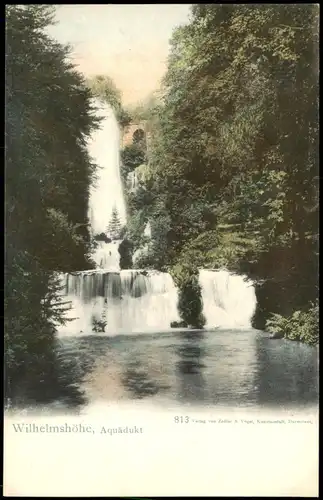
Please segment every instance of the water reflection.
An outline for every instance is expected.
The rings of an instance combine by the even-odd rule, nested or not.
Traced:
[[[129,392],[132,398],[137,399],[142,399],[142,398],[157,394],[160,388],[157,380],[154,380],[150,378],[149,374],[141,362],[137,359],[138,360],[132,360],[127,366],[123,375],[122,382],[124,386]]]
[[[178,337],[178,345],[174,347],[177,358],[175,366],[177,371],[178,385],[177,393],[180,400],[187,401],[200,401],[205,399],[206,383],[203,374],[203,370],[205,366],[202,361],[205,355],[204,338],[203,332],[182,332]]]
[[[52,369],[52,378],[41,386],[36,386],[33,391],[21,388],[25,398],[20,400],[21,407],[27,400],[42,404],[49,402],[60,402],[69,407],[78,407],[96,401],[115,402],[123,400],[139,400],[146,399],[159,404],[196,404],[212,406],[241,406],[266,407],[282,405],[286,407],[313,405],[318,401],[318,368],[317,349],[297,343],[283,340],[273,341],[261,332],[251,331],[224,330],[215,332],[196,332],[192,331],[121,336],[112,338],[103,336],[71,337],[60,339],[57,345],[57,357]]]
[[[263,336],[256,338],[256,352],[258,363],[258,369],[256,374],[258,387],[257,396],[257,400],[260,405],[272,406],[283,405],[295,406],[306,405],[318,399],[318,349],[295,342],[284,340],[274,340]]]
[[[46,358],[46,366],[44,366],[42,373],[27,373],[20,385],[18,390],[12,396],[11,400],[7,402],[8,406],[21,409],[35,405],[42,406],[63,407],[67,409],[71,409],[82,406],[88,402],[82,384],[82,375],[91,368],[90,367],[86,356],[69,356],[68,352],[71,347],[65,344],[62,350],[62,345],[58,342],[56,351],[53,356]],[[75,344],[74,338],[71,342]]]

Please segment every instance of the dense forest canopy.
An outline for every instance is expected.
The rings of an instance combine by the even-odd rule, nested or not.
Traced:
[[[146,113],[153,130],[148,166],[150,173],[149,179],[132,198],[132,217],[129,223],[136,245],[141,243],[136,236],[148,219],[152,221],[153,240],[149,252],[141,263],[151,267],[168,270],[183,284],[202,267],[213,268],[225,267],[233,271],[246,273],[264,285],[257,289],[259,305],[255,325],[263,329],[270,313],[290,316],[296,311],[316,314],[318,263],[318,11],[318,5],[210,5],[193,5],[190,23],[176,29],[173,34],[167,72],[163,84],[161,103],[154,104],[150,118]],[[307,331],[301,331],[299,338],[316,342]]]
[[[88,203],[90,186],[95,177],[95,167],[87,151],[86,140],[99,124],[91,105],[91,94],[83,77],[68,60],[68,49],[46,35],[46,29],[53,21],[55,10],[54,6],[34,5],[8,5],[6,9],[6,169],[6,251],[5,318],[6,396],[17,397],[17,391],[23,395],[27,372],[38,388],[47,379],[53,377],[54,337],[57,322],[63,321],[62,313],[65,307],[59,300],[60,283],[56,279],[56,272],[65,272],[91,268],[95,264],[90,260],[91,247],[88,216]]]

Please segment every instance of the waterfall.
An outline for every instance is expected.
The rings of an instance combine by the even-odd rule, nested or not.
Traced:
[[[122,240],[115,240],[110,243],[106,243],[102,241],[97,242],[97,247],[94,252],[92,256],[93,259],[99,269],[107,269],[115,271],[119,271],[120,269],[119,263],[120,259],[120,255],[118,251],[119,246]]]
[[[98,165],[97,178],[95,185],[91,187],[89,206],[92,228],[94,234],[99,234],[105,232],[110,219],[113,207],[116,206],[121,222],[124,224],[126,220],[126,211],[119,166],[120,158],[119,143],[120,145],[120,129],[112,109],[106,104],[104,104],[97,99],[94,99],[94,104],[97,109],[97,115],[102,118],[99,130],[95,132],[88,143],[88,147],[89,153],[94,162]]]
[[[251,327],[251,321],[256,308],[256,298],[254,284],[244,276],[232,274],[226,270],[201,270],[199,276],[199,280],[202,292],[203,308],[203,313],[206,319],[206,327],[214,327],[216,326],[234,328],[245,327]]]
[[[100,333],[111,335],[122,332],[127,333],[169,329],[172,321],[181,321],[177,310],[178,296],[177,290],[169,274],[155,271],[131,270],[120,270],[119,264],[120,256],[118,250],[121,240],[108,242],[96,240],[96,247],[92,256],[97,269],[62,275],[65,290],[63,299],[71,304],[66,318],[75,318],[59,330],[62,335],[72,335]],[[126,211],[120,174],[119,141],[120,130],[113,112],[110,107],[95,99],[95,105],[102,119],[100,130],[96,131],[88,145],[90,155],[99,167],[96,184],[91,187],[89,209],[92,236],[106,233],[113,207],[117,208],[120,220],[124,224],[126,220]],[[202,292],[203,308],[207,328],[222,327],[238,328],[249,327],[256,305],[255,291],[253,285],[240,276],[233,275],[226,271],[201,270],[199,278]],[[132,190],[136,190],[139,178],[135,172],[127,178]],[[148,220],[144,232],[146,238],[151,239],[151,226]],[[148,244],[137,252],[137,256],[148,250]]]
[[[169,274],[155,271],[127,270],[116,272],[104,270],[93,270],[64,275],[66,297],[71,303],[71,308],[66,318],[77,318],[62,327],[59,333],[67,335],[102,333],[112,334],[162,330],[169,329],[171,321],[179,321],[177,309],[177,291]]]
[[[130,171],[127,177],[127,182],[128,188],[130,192],[135,193],[138,187],[139,183],[138,176],[136,170],[133,170],[131,173]]]
[[[71,306],[66,319],[74,319],[59,330],[62,335],[73,335],[77,334],[133,332],[139,331],[169,329],[171,321],[179,321],[177,309],[177,292],[170,274],[153,271],[127,270],[120,271],[119,264],[120,256],[118,250],[120,241],[105,242],[97,241],[93,257],[98,269],[62,275],[65,286],[64,300],[69,301]],[[89,214],[92,235],[105,234],[113,207],[116,207],[122,223],[126,222],[126,213],[120,174],[119,137],[120,131],[114,115],[110,107],[95,99],[95,105],[102,120],[100,130],[95,132],[88,145],[90,155],[99,167],[96,184],[92,188],[90,193]],[[135,174],[131,180],[131,186],[134,190],[137,185],[137,178]],[[150,224],[148,224],[145,232],[146,236],[150,235]]]
[[[170,274],[156,271],[98,269],[64,275],[66,300],[70,301],[71,308],[67,317],[76,318],[60,329],[60,333],[69,335],[101,333],[110,334],[168,330],[172,321],[181,321],[177,309],[178,293]],[[201,270],[199,279],[202,291],[203,313],[206,318],[206,328],[250,328],[256,305],[255,290],[253,284],[242,276],[231,274],[225,270],[216,271],[210,270]]]
[[[150,222],[148,221],[145,227],[144,232],[144,236],[150,239],[151,239],[152,235],[151,226]]]
[[[96,183],[91,186],[89,205],[89,217],[92,236],[107,232],[107,227],[110,220],[113,207],[117,209],[120,221],[124,225],[126,221],[126,210],[121,180],[119,164],[120,162],[120,153],[119,149],[120,139],[120,129],[113,111],[110,106],[102,102],[98,99],[93,99],[93,104],[97,111],[97,116],[101,118],[100,129],[96,131],[88,142],[88,150],[91,157],[98,167]],[[99,241],[92,257],[98,268],[118,271],[120,256],[118,252],[118,248],[121,241],[114,241],[110,243]]]

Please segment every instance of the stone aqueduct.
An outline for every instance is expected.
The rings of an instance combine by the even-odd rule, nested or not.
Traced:
[[[122,128],[120,136],[121,142],[120,146],[122,150],[125,146],[129,146],[135,142],[139,140],[139,141],[146,140],[146,146],[148,146],[147,139],[149,139],[149,135],[147,131],[146,121],[141,121],[139,122],[131,122],[127,127]]]

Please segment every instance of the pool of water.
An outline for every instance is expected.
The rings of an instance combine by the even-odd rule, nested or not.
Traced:
[[[63,383],[66,387],[74,390],[74,405],[79,406],[98,402],[145,401],[165,408],[179,406],[266,408],[303,408],[316,406],[318,397],[318,349],[297,342],[270,339],[268,334],[254,330],[219,330],[215,331],[183,331],[134,334],[110,337],[101,335],[58,338],[57,351]],[[83,394],[78,401],[77,394]],[[64,401],[65,395],[58,399]]]

